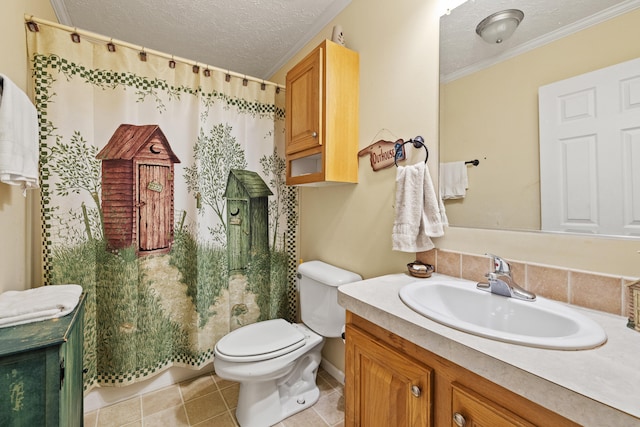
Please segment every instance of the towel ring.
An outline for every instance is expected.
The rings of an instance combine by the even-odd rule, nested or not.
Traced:
[[[401,156],[403,149],[404,145],[408,143],[412,143],[415,148],[419,148],[423,147],[426,152],[426,157],[424,163],[428,163],[427,162],[429,156],[429,152],[427,147],[422,136],[417,136],[413,139],[411,139],[401,144],[397,144],[395,150],[394,163],[397,168],[397,159]]]

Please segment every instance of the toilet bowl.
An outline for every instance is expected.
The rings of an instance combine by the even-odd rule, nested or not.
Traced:
[[[339,337],[345,320],[345,311],[337,304],[337,286],[359,280],[361,276],[319,261],[311,261],[300,265],[298,270],[301,317],[304,323],[290,323],[283,319],[268,320],[244,326],[228,334],[217,342],[214,352],[214,370],[219,377],[241,383],[236,416],[241,427],[262,427],[276,424],[286,418],[313,405],[319,398],[319,390],[316,384],[316,375],[320,363],[324,337]]]
[[[301,324],[291,324],[282,319],[274,319],[254,324],[255,328],[244,327],[237,330],[238,334],[230,334],[222,338],[216,346],[215,371],[219,377],[241,383],[236,412],[236,416],[241,427],[266,426],[276,424],[281,420],[313,405],[319,399],[319,391],[315,381],[317,369],[321,360],[321,352],[324,341],[322,337]],[[282,340],[270,349],[264,348],[265,352],[253,351],[246,352],[255,354],[239,355],[237,351],[230,355],[225,352],[227,348],[231,348],[242,340],[253,338],[262,339],[269,336],[269,332],[279,334]],[[225,341],[225,338],[232,338],[233,342]]]

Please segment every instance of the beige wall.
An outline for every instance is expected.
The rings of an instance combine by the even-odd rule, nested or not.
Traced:
[[[363,148],[376,141],[376,135],[384,128],[399,138],[408,139],[422,134],[430,150],[430,166],[437,165],[438,152],[437,135],[438,97],[438,19],[435,0],[353,0],[351,4],[271,79],[284,84],[286,72],[323,39],[330,38],[333,25],[342,25],[348,47],[360,54],[360,94],[359,147]],[[359,183],[319,188],[302,188],[300,195],[300,255],[303,260],[319,259],[358,273],[366,278],[406,270],[406,264],[416,259],[414,254],[391,251],[391,232],[394,215],[395,181],[396,167],[376,172],[372,171],[368,158],[362,156],[359,160]],[[340,369],[344,370],[344,348],[340,340],[328,340],[323,353],[326,359]],[[418,152],[415,157],[424,158],[424,152]]]
[[[25,289],[40,283],[40,272],[33,273],[34,260],[38,259],[37,251],[32,250],[31,235],[39,233],[37,198],[37,191],[30,191],[25,199],[22,195],[22,191],[18,188],[0,183],[0,233],[2,240],[0,247],[0,291]],[[30,74],[28,70],[24,15],[29,14],[45,19],[56,21],[55,15],[48,0],[6,0],[2,2],[0,20],[0,72],[6,75],[22,89],[31,94]],[[34,216],[36,226],[31,226]]]
[[[274,81],[284,83],[286,72],[324,38],[330,38],[333,25],[342,25],[348,47],[360,54],[360,98],[359,147],[364,148],[376,140],[376,135],[385,128],[398,137],[406,139],[420,135],[424,137],[430,151],[430,166],[437,165],[438,53],[438,19],[435,0],[402,0],[391,2],[384,0],[354,0],[347,8],[273,77]],[[300,255],[303,260],[320,259],[368,277],[405,270],[406,263],[416,259],[412,254],[391,251],[391,231],[394,213],[395,167],[376,172],[372,171],[368,158],[362,156],[359,160],[359,183],[321,187],[302,187],[300,195]],[[415,156],[424,158],[424,152],[417,152]]]
[[[640,57],[640,44],[629,40],[640,40],[640,9],[624,15],[566,37],[557,41],[441,86],[441,113],[440,117],[441,161],[445,162],[478,158],[482,162],[478,168],[468,167],[470,186],[466,199],[446,202],[447,212],[451,225],[538,230],[540,226],[539,161],[538,140],[538,87],[635,58]]]
[[[271,79],[283,83],[287,71],[322,39],[330,37],[332,24],[342,24],[348,47],[360,52],[360,148],[366,147],[383,127],[404,139],[421,133],[425,137],[434,159],[438,159],[436,143],[438,112],[437,62],[438,54],[438,25],[434,2],[404,0],[397,2],[354,0],[352,4]],[[406,254],[390,251],[394,209],[395,168],[373,173],[366,158],[360,160],[359,184],[354,185],[301,189],[300,251],[303,260],[320,259],[357,272],[366,278],[405,270],[405,264],[414,258],[413,254]],[[434,240],[439,248],[473,254],[492,252],[517,260],[615,275],[634,277],[640,276],[640,243],[627,240],[593,237],[452,227],[447,230],[444,237]],[[498,133],[507,122],[519,131],[508,138],[511,144],[536,140],[535,148],[529,146],[524,163],[515,163],[513,173],[526,173],[531,185],[537,185],[538,152],[537,147],[537,112],[534,123],[520,124],[520,114],[509,115],[507,121],[491,122],[481,120],[465,122],[464,130],[472,137],[473,149],[467,149],[461,154],[448,152],[451,161],[477,157],[483,161],[481,168],[488,170],[505,167],[503,163],[484,162],[484,153],[492,149],[490,138],[480,141],[476,137],[479,131],[487,129]],[[579,73],[587,59],[594,69],[629,58],[628,46],[638,44],[603,41],[596,38],[587,50],[573,50],[573,54],[556,53],[556,58],[548,62],[534,55],[529,60],[543,69],[543,81],[549,82]],[[344,348],[339,340],[328,340],[323,356],[340,369],[344,367]],[[520,90],[523,69],[516,68],[510,72],[509,82],[502,79],[492,82],[491,88],[507,87],[511,90]],[[618,27],[620,23],[611,25],[619,31],[619,40],[637,40],[639,27]],[[570,62],[574,66],[560,75],[555,64],[562,62]],[[498,98],[489,97],[475,113],[497,104]],[[513,217],[527,216],[527,210],[516,202]],[[607,52],[607,57],[591,63],[593,52]],[[536,112],[538,99],[528,100],[527,108]],[[430,161],[431,173],[435,174],[436,162]],[[518,66],[512,61],[504,67]]]

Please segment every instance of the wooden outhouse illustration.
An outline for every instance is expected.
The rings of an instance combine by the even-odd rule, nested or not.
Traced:
[[[251,171],[234,169],[230,171],[224,196],[227,200],[227,244],[229,273],[246,271],[246,266],[254,257],[266,255],[269,251],[268,224],[268,196],[273,194],[259,175]]]
[[[158,125],[138,125],[121,124],[105,146],[95,157],[102,160],[102,205],[105,239],[111,249],[119,249],[136,245],[136,253],[143,254],[168,252],[173,241],[174,213],[174,164],[181,162],[173,152],[166,137]]]

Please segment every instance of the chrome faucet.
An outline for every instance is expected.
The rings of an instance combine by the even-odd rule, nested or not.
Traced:
[[[509,263],[499,256],[487,253],[486,255],[491,257],[493,262],[493,271],[486,274],[488,281],[487,283],[481,282],[477,284],[477,288],[495,294],[527,301],[535,301],[536,295],[522,288],[516,284],[512,277]]]

